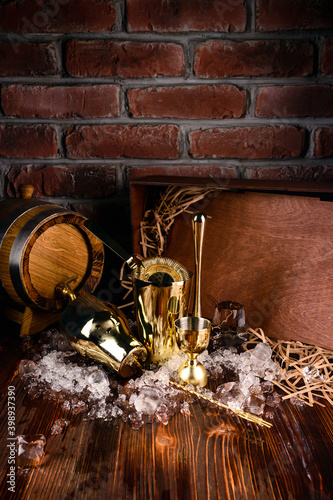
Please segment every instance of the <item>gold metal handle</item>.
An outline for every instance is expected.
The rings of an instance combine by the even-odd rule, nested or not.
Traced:
[[[205,226],[206,219],[206,215],[202,212],[198,212],[193,214],[192,221],[192,226],[194,242],[195,268],[195,279],[194,302],[194,309],[193,313],[194,317],[201,317],[201,274],[202,252],[203,241]]]

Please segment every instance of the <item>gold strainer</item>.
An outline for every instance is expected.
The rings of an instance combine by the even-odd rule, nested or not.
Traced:
[[[109,248],[128,264],[132,271],[132,277],[136,279],[158,287],[170,286],[173,282],[180,282],[188,279],[193,275],[185,267],[178,262],[168,257],[151,257],[144,259],[138,264],[132,256],[125,250],[105,231],[93,221],[87,219],[84,223],[85,227],[104,243]]]

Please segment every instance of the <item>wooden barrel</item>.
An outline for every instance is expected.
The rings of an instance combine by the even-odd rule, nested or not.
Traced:
[[[56,205],[35,199],[8,199],[0,201],[0,293],[18,304],[45,311],[60,311],[65,302],[54,294],[56,285],[65,281],[77,274],[77,280],[70,286],[77,292],[83,290],[91,292],[95,289],[101,277],[104,263],[104,251],[103,244],[84,227],[85,217]]]

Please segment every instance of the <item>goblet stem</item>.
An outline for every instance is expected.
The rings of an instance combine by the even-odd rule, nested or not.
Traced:
[[[178,372],[178,376],[183,382],[192,384],[193,386],[198,385],[202,387],[205,387],[207,383],[207,372],[205,368],[202,364],[196,360],[197,354],[189,356],[188,354],[188,359],[179,367]]]

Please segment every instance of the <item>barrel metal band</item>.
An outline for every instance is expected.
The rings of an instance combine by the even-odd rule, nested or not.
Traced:
[[[29,201],[25,204],[22,205],[15,209],[7,215],[4,219],[0,221],[0,250],[3,243],[7,233],[12,225],[21,217],[26,213],[35,208],[39,206],[45,205],[49,205],[49,203],[37,200],[35,201]],[[0,285],[1,293],[5,294],[8,299],[12,300],[4,286],[0,275]],[[0,204],[0,210],[1,208],[1,202]]]
[[[21,217],[30,210],[39,206],[46,205],[50,204],[46,202],[37,201],[35,202],[29,202],[25,204],[20,206],[8,214],[4,219],[0,221],[0,247],[1,247],[4,239],[8,231],[13,224]],[[1,208],[1,202],[0,204],[0,210]]]
[[[12,246],[10,257],[9,271],[10,273],[12,283],[18,295],[23,301],[26,304],[35,305],[35,302],[28,295],[21,279],[21,264],[22,258],[29,234],[34,230],[38,229],[38,226],[45,221],[48,217],[57,215],[59,213],[68,213],[67,209],[56,207],[57,211],[55,213],[55,205],[53,207],[35,215],[25,224],[19,232]]]

